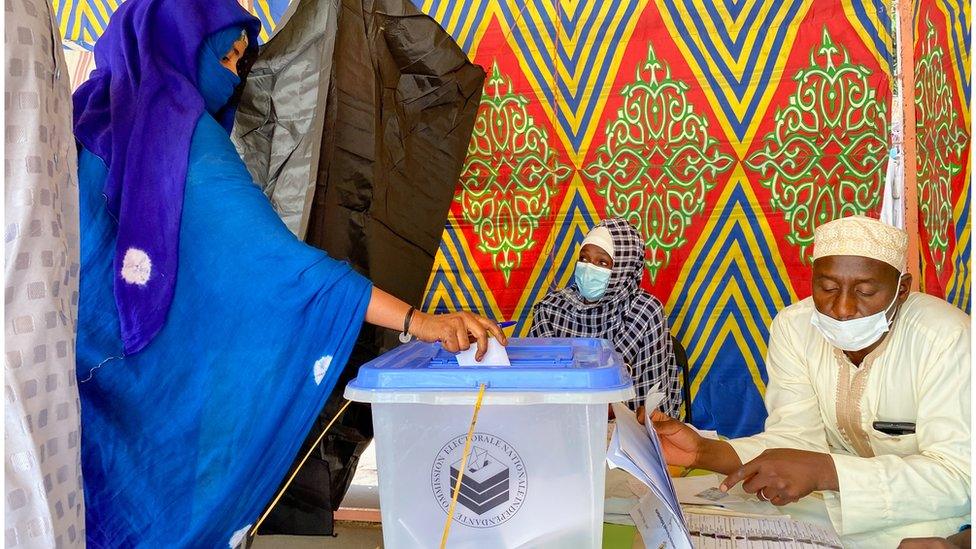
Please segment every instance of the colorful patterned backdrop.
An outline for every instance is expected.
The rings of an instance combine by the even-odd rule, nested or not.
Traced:
[[[969,0],[921,0],[916,6],[913,19],[916,84],[916,119],[918,150],[918,190],[920,242],[924,291],[942,297],[970,312],[970,236],[971,170],[970,147],[970,27],[971,23],[970,4]]]
[[[580,240],[605,215],[623,216],[641,229],[648,247],[645,287],[666,304],[673,332],[689,352],[695,423],[733,436],[758,431],[765,416],[761,401],[767,379],[763,363],[770,321],[780,308],[809,294],[812,229],[836,216],[877,212],[890,141],[893,43],[889,4],[883,0],[417,0],[489,74],[478,120],[423,307],[429,311],[473,309],[499,319],[518,319],[517,334],[528,333],[532,306],[551,289],[569,284]],[[970,310],[969,7],[965,0],[922,0],[914,11],[919,159],[918,189],[924,289]],[[57,5],[66,37],[88,43],[99,33],[115,3],[62,0]],[[246,4],[264,20],[266,37],[287,6],[284,0]]]

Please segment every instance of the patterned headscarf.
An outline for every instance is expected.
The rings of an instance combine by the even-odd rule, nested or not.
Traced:
[[[581,337],[604,338],[610,341],[630,367],[636,381],[637,397],[630,405],[642,404],[647,391],[658,383],[666,398],[660,407],[675,418],[680,410],[681,398],[677,367],[662,303],[640,287],[644,271],[645,247],[640,231],[621,218],[607,218],[597,225],[607,227],[613,239],[614,249],[613,265],[607,291],[598,301],[587,303],[581,296],[575,282],[566,288],[549,293],[533,310],[533,324],[529,335],[535,337]]]

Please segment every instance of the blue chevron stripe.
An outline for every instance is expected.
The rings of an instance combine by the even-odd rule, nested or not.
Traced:
[[[585,48],[581,46],[570,54],[563,43],[558,43],[556,53],[560,62],[572,74],[576,75],[582,56],[586,55],[578,81],[588,84],[573,92],[564,80],[558,83],[560,104],[567,106],[571,112],[578,114],[581,105],[594,88],[599,89],[605,86],[612,63],[606,58],[613,55],[613,49],[597,47]],[[616,44],[622,40],[626,29],[625,22],[636,16],[637,2],[626,0],[612,0],[607,8],[601,8],[609,12],[594,36],[602,41]],[[532,19],[513,12],[504,2],[499,4],[503,15],[512,29],[512,36],[521,51],[530,51],[534,49],[516,24],[522,19],[534,44],[543,44],[543,35],[551,41],[556,41],[556,27],[550,19],[543,19],[544,28],[540,29]],[[524,60],[539,84],[546,101],[550,104],[555,102],[554,88],[547,83],[553,79],[556,69],[551,51],[538,50],[545,66],[541,68],[532,56],[525,56]],[[562,110],[556,113],[557,123],[567,136],[574,149],[578,151],[589,126],[584,122],[577,131]],[[591,27],[599,14],[600,9],[594,9],[585,23],[581,36],[591,36]],[[598,101],[590,101],[582,115],[581,120],[593,120]],[[623,17],[610,36],[612,22],[623,5]],[[572,34],[573,29],[564,29],[561,33]],[[541,18],[547,17],[543,11],[537,14]],[[518,5],[520,10],[525,6],[524,2]]]
[[[111,15],[115,12],[108,3],[103,0],[79,0],[71,4],[72,9],[68,10],[67,2],[62,1],[58,4],[56,13],[59,23],[70,32],[81,16],[78,36],[63,36],[64,39],[69,40],[90,51],[94,48],[94,43],[101,35],[94,26],[96,22],[103,29],[108,25]],[[283,15],[289,5],[289,0],[266,0],[266,4],[271,15],[270,19],[259,9],[255,10],[262,26],[270,32]],[[94,22],[91,17],[83,16],[79,9],[80,5],[91,6]],[[103,18],[97,6],[102,5],[110,18]],[[86,30],[91,39],[85,40]]]
[[[772,252],[760,237],[764,233],[743,190],[740,186],[732,192],[722,211],[712,213],[736,224],[721,242],[719,230],[707,236],[702,250],[733,249],[737,244],[747,260],[730,263],[722,273],[720,262],[709,259],[706,253],[696,259],[691,272],[703,271],[702,279],[710,281],[693,295],[689,294],[691,283],[682,289],[669,313],[671,325],[680,327],[674,335],[688,346],[689,354],[698,349],[719,346],[720,350],[694,395],[693,410],[696,426],[717,430],[726,436],[742,436],[761,431],[766,412],[759,389],[744,369],[743,364],[755,364],[764,383],[768,381],[761,344],[768,340],[769,332],[764,317],[773,318],[778,311],[777,302],[769,292],[769,284],[760,287],[761,302],[755,302],[746,291],[752,281],[768,279],[772,273],[766,266],[774,263]],[[759,335],[757,340],[746,330],[741,330],[746,347],[746,352],[729,336],[720,342],[718,331],[728,322],[740,326],[754,327]],[[678,323],[680,313],[718,316],[708,334],[705,321],[698,323],[694,330],[689,330],[687,322]],[[722,289],[736,286],[746,294],[742,302],[730,302],[720,310],[719,304],[725,296]],[[781,303],[790,304],[792,298],[785,282],[773,274],[772,282]],[[706,364],[699,362],[690,365],[692,380],[700,376]],[[758,249],[749,243],[747,232],[757,238]],[[729,392],[736,394],[737,400],[730,405]],[[738,210],[749,216],[744,220]]]
[[[602,62],[613,51],[609,48],[594,47],[590,48],[577,47],[572,57],[568,56],[564,44],[560,43],[558,50],[560,60],[573,74],[585,49],[589,59],[583,65],[584,71],[581,75],[580,82],[588,83],[595,66],[599,66],[598,81],[604,82],[610,63]],[[569,97],[571,105],[575,111],[587,94],[586,86],[582,86],[575,97],[570,92],[568,88],[561,88],[561,93],[565,93]],[[613,15],[609,13],[594,36],[598,42],[606,42],[608,29],[612,23]],[[622,39],[625,29],[625,24],[618,24],[610,40],[616,42]],[[634,16],[637,5],[630,1],[624,13],[624,21]],[[594,8],[592,18],[595,19],[598,11]],[[584,30],[582,36],[589,36],[589,30]],[[619,7],[620,2],[614,2],[611,6]],[[567,35],[572,31],[566,30]]]
[[[944,5],[952,26],[958,26],[962,31],[957,33],[957,29],[950,27],[948,31],[954,52],[954,59],[959,73],[965,81],[963,86],[967,107],[970,103],[971,95],[971,89],[967,67],[969,61],[971,49],[971,32],[970,27],[971,23],[966,17],[962,2],[968,0],[960,0],[957,4],[949,0],[945,0]],[[962,40],[957,40],[961,34]]]
[[[724,0],[724,4],[726,9],[731,15],[733,19],[737,20],[742,10],[745,6],[748,0],[742,0],[738,1],[732,0]]]
[[[730,35],[727,28],[723,26],[717,26],[719,31],[719,37],[730,52],[736,57],[740,56],[744,43],[750,38],[750,33],[746,32],[740,32],[737,40],[733,40]],[[750,30],[758,18],[763,6],[761,2],[756,2],[750,11],[744,23],[743,27]],[[721,15],[716,8],[715,4],[710,2],[705,2],[706,11],[713,20],[720,21]],[[776,14],[771,12],[771,16]]]
[[[476,40],[481,39],[473,30],[478,28],[484,21],[490,0],[478,2],[476,10],[472,11],[474,4],[473,0],[437,0],[432,3],[427,15],[433,18],[444,3],[449,3],[445,12],[445,21],[437,21],[441,26],[450,32],[452,36],[465,53],[469,53]],[[461,10],[461,15],[452,29],[447,29],[447,23],[454,13],[455,8]],[[472,30],[464,41],[460,43],[461,31],[470,24]],[[416,8],[423,11],[424,0],[412,0]]]
[[[972,234],[971,231],[965,246],[958,250],[950,289],[947,293],[947,300],[968,313],[971,313],[971,298],[969,285],[971,270],[970,266],[971,256],[971,244]],[[965,202],[966,206],[963,210],[962,216],[955,223],[956,238],[956,245],[959,246],[959,239],[970,225],[970,212],[972,188],[970,183],[966,188]]]
[[[892,29],[893,25],[886,5],[883,0],[863,0],[856,2],[852,2],[855,13],[863,28],[869,31],[874,46],[889,63],[889,74],[894,66],[894,58],[895,52],[889,47],[893,40],[891,35],[886,42],[884,35],[879,34],[880,30],[876,28],[868,11],[868,3],[874,14],[885,29]]]
[[[479,27],[485,16],[488,4],[487,0],[479,3],[478,9],[474,16],[474,21],[471,25],[473,29]],[[478,37],[476,32],[469,32],[468,36],[461,46],[465,52],[469,52],[471,49],[475,41]]]
[[[768,275],[768,269],[764,266],[773,264],[774,260],[771,251],[763,245],[757,250],[750,245],[741,226],[737,225],[730,233],[730,238],[738,240],[743,250],[748,250],[754,253],[759,252],[761,258],[750,263],[750,275],[753,280],[761,280]],[[752,208],[740,186],[732,192],[721,213],[717,214],[713,211],[712,216],[718,215],[722,218],[732,220],[736,204],[745,212],[752,212]],[[674,310],[681,311],[708,310],[702,302],[703,295],[690,296],[683,290],[676,302]],[[705,257],[701,256],[692,270],[706,270],[707,274],[706,279],[712,280],[718,275],[719,261],[705,266]],[[792,300],[786,282],[775,276],[773,282],[779,293],[780,302],[788,303]],[[704,249],[726,249],[730,242],[718,242],[719,235],[717,231],[707,237]],[[763,304],[768,312],[775,316],[777,307],[772,295],[767,292],[762,292],[765,299]],[[761,235],[765,234],[755,215],[751,215],[747,221],[753,235]],[[751,311],[755,316],[759,317],[758,304],[752,304]],[[696,338],[702,334],[696,334]]]
[[[454,246],[456,250],[463,250],[460,240],[464,236],[457,234],[460,232],[450,224],[445,231],[441,247],[441,252],[447,263],[451,272],[458,273],[469,273],[471,268],[465,268],[461,266],[465,258],[461,257],[456,257],[450,252],[446,242],[449,239]],[[445,283],[445,288],[451,288],[452,292],[460,291],[469,304],[482,303],[488,303],[490,300],[485,292],[485,288],[475,284],[476,290],[476,298],[463,284],[459,289]],[[429,307],[432,303],[433,291],[425,298],[424,307]],[[455,297],[454,302],[459,302]]]
[[[434,313],[444,313],[462,310],[463,308],[461,303],[456,297],[455,291],[448,291],[438,295],[435,291],[430,291],[426,297],[422,305],[422,309],[427,312]],[[452,288],[451,284],[446,275],[443,271],[438,271],[434,276],[430,286],[432,290],[439,288]],[[435,295],[437,295],[440,301],[447,300],[449,304],[446,308],[442,303],[438,303],[438,306],[432,310]]]
[[[472,29],[476,29],[482,22],[485,16],[489,2],[485,1],[479,3],[478,8],[474,16],[474,21],[471,25]],[[460,44],[462,48],[466,53],[470,51],[473,46],[476,39],[478,39],[477,33],[472,31],[468,35],[463,44]],[[466,13],[470,5],[470,0],[465,4]],[[463,24],[459,28],[463,28]]]
[[[704,429],[715,430],[725,437],[747,436],[762,431],[767,414],[762,397],[751,376],[743,371],[744,360],[734,339],[726,337],[725,341],[702,343],[719,346],[718,358],[693,396],[692,411],[695,426]]]
[[[708,63],[703,54],[694,44],[692,33],[685,24],[675,0],[665,0],[665,5],[669,12],[676,27],[712,88],[718,90],[730,88],[738,98],[742,98],[750,86],[754,85],[761,90],[767,88],[770,84],[774,67],[773,61],[780,55],[791,23],[802,6],[802,0],[792,0],[788,13],[789,22],[776,28],[771,40],[771,49],[775,54],[762,57],[762,69],[757,83],[754,78],[761,48],[754,48],[750,53],[741,83],[726,65],[721,67],[722,82],[709,69]],[[738,139],[744,139],[749,124],[763,95],[758,93],[753,96],[741,118],[722,93],[716,95],[722,109]],[[705,45],[708,53],[713,59],[721,59],[720,53],[716,48],[709,32],[699,20],[696,24],[695,35],[700,37]],[[757,31],[762,36],[769,36],[774,15],[772,11]]]
[[[754,280],[756,268],[747,273],[743,273],[738,262],[733,262],[728,267],[722,278],[713,277],[714,268],[710,270],[708,280],[722,280],[700,292],[709,294],[696,296],[690,310],[677,307],[669,314],[672,323],[676,323],[679,311],[687,315],[689,311],[708,311],[712,314],[719,310],[719,303],[724,295],[719,288],[734,286],[741,288],[747,288],[747,277]],[[709,346],[716,335],[704,333],[706,322],[701,322],[693,333],[682,330],[678,336],[681,341],[693,341],[695,346]],[[756,305],[747,298],[748,309],[764,341],[768,340],[768,330]],[[739,309],[727,307],[721,311],[723,321],[728,316],[734,317],[736,325],[742,326],[750,322]],[[757,342],[746,336],[752,361],[760,365],[764,363],[764,355]],[[762,291],[770,316],[775,316],[777,309],[771,303],[768,295]],[[693,377],[701,370],[704,364],[693,364],[690,369]],[[740,245],[746,251],[751,250],[743,237]],[[759,366],[763,381],[767,381],[765,369]],[[735,361],[740,365],[745,362],[741,360]],[[730,235],[733,240],[737,236]]]

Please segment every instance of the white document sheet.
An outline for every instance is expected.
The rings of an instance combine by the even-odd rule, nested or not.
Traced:
[[[639,504],[629,513],[642,537],[645,547],[657,549],[692,549],[692,544],[684,525],[680,519],[671,512],[667,505],[652,492],[641,498]]]
[[[488,338],[488,350],[486,354],[479,363],[475,358],[477,351],[477,344],[472,344],[468,350],[457,353],[456,358],[460,367],[491,366],[511,366],[505,347],[493,338]]]

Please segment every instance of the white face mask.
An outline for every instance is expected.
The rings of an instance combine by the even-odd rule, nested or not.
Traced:
[[[867,348],[879,340],[889,329],[894,317],[888,318],[888,313],[895,305],[898,299],[900,282],[903,275],[900,275],[893,300],[884,310],[870,316],[843,321],[837,320],[815,309],[811,319],[811,324],[816,327],[830,344],[844,351],[857,351]]]

